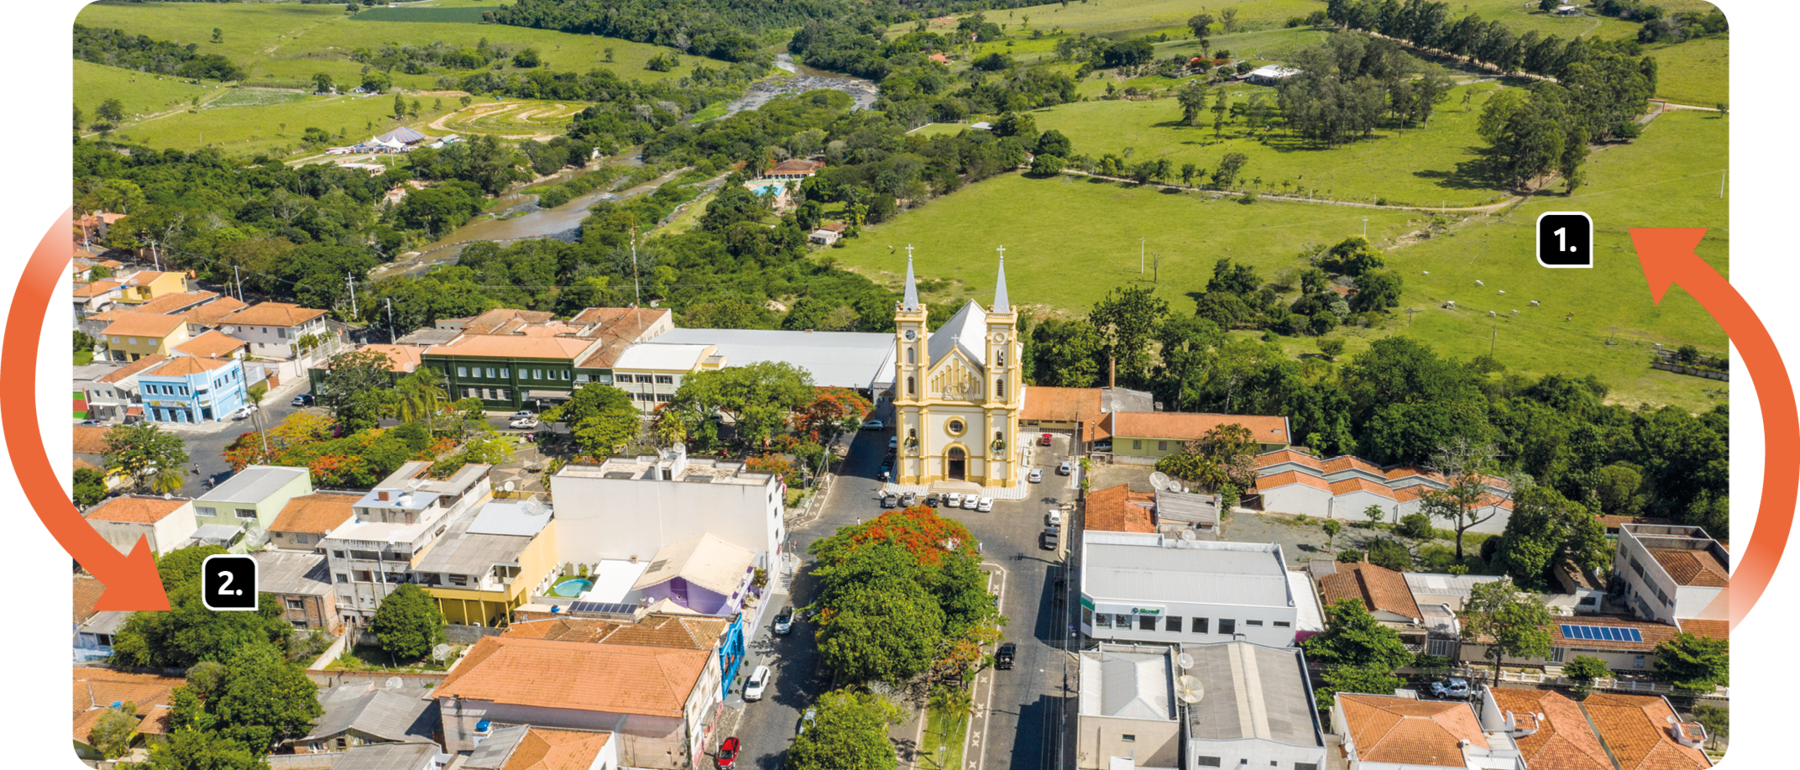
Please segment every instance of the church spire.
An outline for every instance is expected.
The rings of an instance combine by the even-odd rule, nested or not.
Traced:
[[[914,276],[912,252],[914,247],[906,246],[908,253],[908,262],[904,285],[904,297],[901,309],[908,311],[916,311],[920,309],[920,305]]]
[[[1004,267],[1004,246],[996,248],[1000,256],[998,279],[992,312],[1001,313],[1012,312],[1007,291]]]

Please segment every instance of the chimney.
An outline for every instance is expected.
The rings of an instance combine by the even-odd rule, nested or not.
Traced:
[[[388,501],[390,498],[390,492],[387,490],[381,490],[377,492],[378,496],[378,500],[383,501]]]

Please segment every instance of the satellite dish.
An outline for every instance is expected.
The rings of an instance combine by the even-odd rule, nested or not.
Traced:
[[[1191,669],[1195,664],[1193,657],[1189,654],[1184,652],[1177,655],[1177,664],[1184,670]]]
[[[442,661],[448,657],[452,649],[449,644],[440,643],[433,648],[432,655],[434,661]],[[394,681],[398,681],[397,677]]]
[[[514,491],[515,486],[514,481],[508,479],[502,486],[503,491],[508,492]]]
[[[1171,480],[1169,476],[1162,472],[1154,472],[1149,476],[1149,481],[1153,488],[1159,491],[1170,489]]]
[[[1168,491],[1179,493],[1184,492],[1183,486],[1178,482],[1171,480],[1168,485]]]
[[[390,690],[399,690],[405,685],[402,679],[398,677],[389,677],[385,683],[385,687]]]
[[[1175,685],[1175,693],[1178,699],[1187,704],[1196,704],[1202,700],[1204,688],[1200,679],[1191,675],[1184,674],[1177,678]]]
[[[1192,529],[1182,529],[1179,534],[1179,539],[1182,541],[1194,541],[1196,537]]]

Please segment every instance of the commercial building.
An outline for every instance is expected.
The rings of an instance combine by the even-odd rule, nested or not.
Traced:
[[[1277,648],[1294,644],[1299,611],[1279,544],[1186,540],[1147,534],[1087,531],[1081,536],[1081,633],[1096,640],[1186,645],[1240,639]]]
[[[1175,694],[1176,648],[1155,645],[1143,646],[1101,644],[1097,648],[1080,652],[1076,767],[1080,770],[1106,770],[1123,757],[1133,767],[1176,768],[1180,760],[1180,730]]]
[[[645,349],[667,344],[712,346],[729,366],[745,366],[766,362],[789,363],[810,373],[814,386],[851,388],[869,396],[889,390],[893,385],[895,349],[892,336],[881,333],[683,328],[671,330],[644,344]]]
[[[741,615],[728,618],[642,612],[608,618],[590,617],[587,610],[570,607],[521,609],[503,634],[508,637],[557,641],[699,650],[715,653],[701,679],[719,683],[721,700],[737,675],[745,654],[744,627],[750,623]]]
[[[336,602],[326,558],[323,554],[275,550],[264,550],[250,554],[258,563],[258,592],[272,595],[281,609],[281,617],[295,628],[304,631],[321,631],[332,637],[341,632],[343,625],[336,608]]]
[[[535,498],[519,500],[491,500],[455,522],[413,566],[415,581],[426,587],[449,624],[495,627],[511,622],[513,610],[533,595],[548,592],[557,573],[558,557],[556,526],[550,506]]]
[[[193,423],[228,420],[232,413],[249,402],[244,366],[237,358],[207,359],[186,356],[175,356],[136,375],[136,382],[146,419],[158,422]]]
[[[376,486],[353,505],[354,519],[332,530],[320,544],[327,554],[339,613],[347,624],[360,626],[373,616],[381,601],[401,584],[417,582],[413,567],[461,515],[493,497],[490,476],[492,465],[468,464],[441,481],[426,475],[431,463],[409,462]]]
[[[1183,668],[1184,680],[1177,680],[1178,699],[1183,689],[1199,698],[1186,706],[1184,725],[1188,752],[1181,767],[1191,770],[1212,767],[1280,768],[1284,770],[1323,770],[1327,765],[1327,748],[1303,654],[1296,648],[1278,648],[1242,642],[1222,642],[1184,647],[1183,652],[1192,665]]]
[[[221,524],[237,527],[259,527],[267,530],[289,502],[296,497],[313,493],[310,471],[306,468],[250,465],[195,500],[195,514],[200,525]]]
[[[1614,566],[1615,580],[1622,581],[1625,600],[1639,617],[1672,624],[1681,619],[1730,620],[1727,598],[1729,555],[1724,546],[1711,538],[1699,526],[1624,524],[1620,528]]]
[[[480,398],[492,409],[544,408],[567,401],[575,391],[589,383],[613,385],[613,365],[629,346],[655,338],[673,328],[672,313],[665,309],[588,308],[565,322],[554,321],[549,313],[505,309],[490,311],[469,319],[440,319],[433,341],[450,334],[450,339],[432,344],[421,356],[422,363],[446,375],[448,389],[455,398]]]
[[[1021,427],[1043,430],[1071,430],[1079,442],[1090,445],[1099,438],[1098,432],[1101,423],[1110,413],[1120,411],[1155,412],[1155,403],[1150,393],[1119,388],[1069,388],[1025,385],[1020,413]]]
[[[197,530],[193,501],[185,498],[138,495],[125,495],[110,498],[82,514],[88,523],[110,544],[117,548],[121,554],[130,555],[141,539],[145,540],[151,552],[158,555],[180,548]]]
[[[716,346],[699,344],[653,344],[631,346],[618,356],[612,368],[613,384],[630,395],[635,405],[643,412],[653,411],[660,405],[671,401],[686,376],[703,371],[714,371],[724,368],[727,359],[717,352]]]
[[[645,561],[668,545],[707,535],[757,555],[756,567],[770,568],[785,539],[783,485],[778,475],[748,471],[741,462],[689,457],[679,445],[656,456],[609,459],[598,465],[568,464],[555,475],[557,539],[561,562],[597,567],[602,560]]]

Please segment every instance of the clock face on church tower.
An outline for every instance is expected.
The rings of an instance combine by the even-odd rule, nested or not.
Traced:
[[[904,331],[903,337],[908,341],[911,341],[915,339],[916,335],[915,331],[911,329],[908,329]]]

